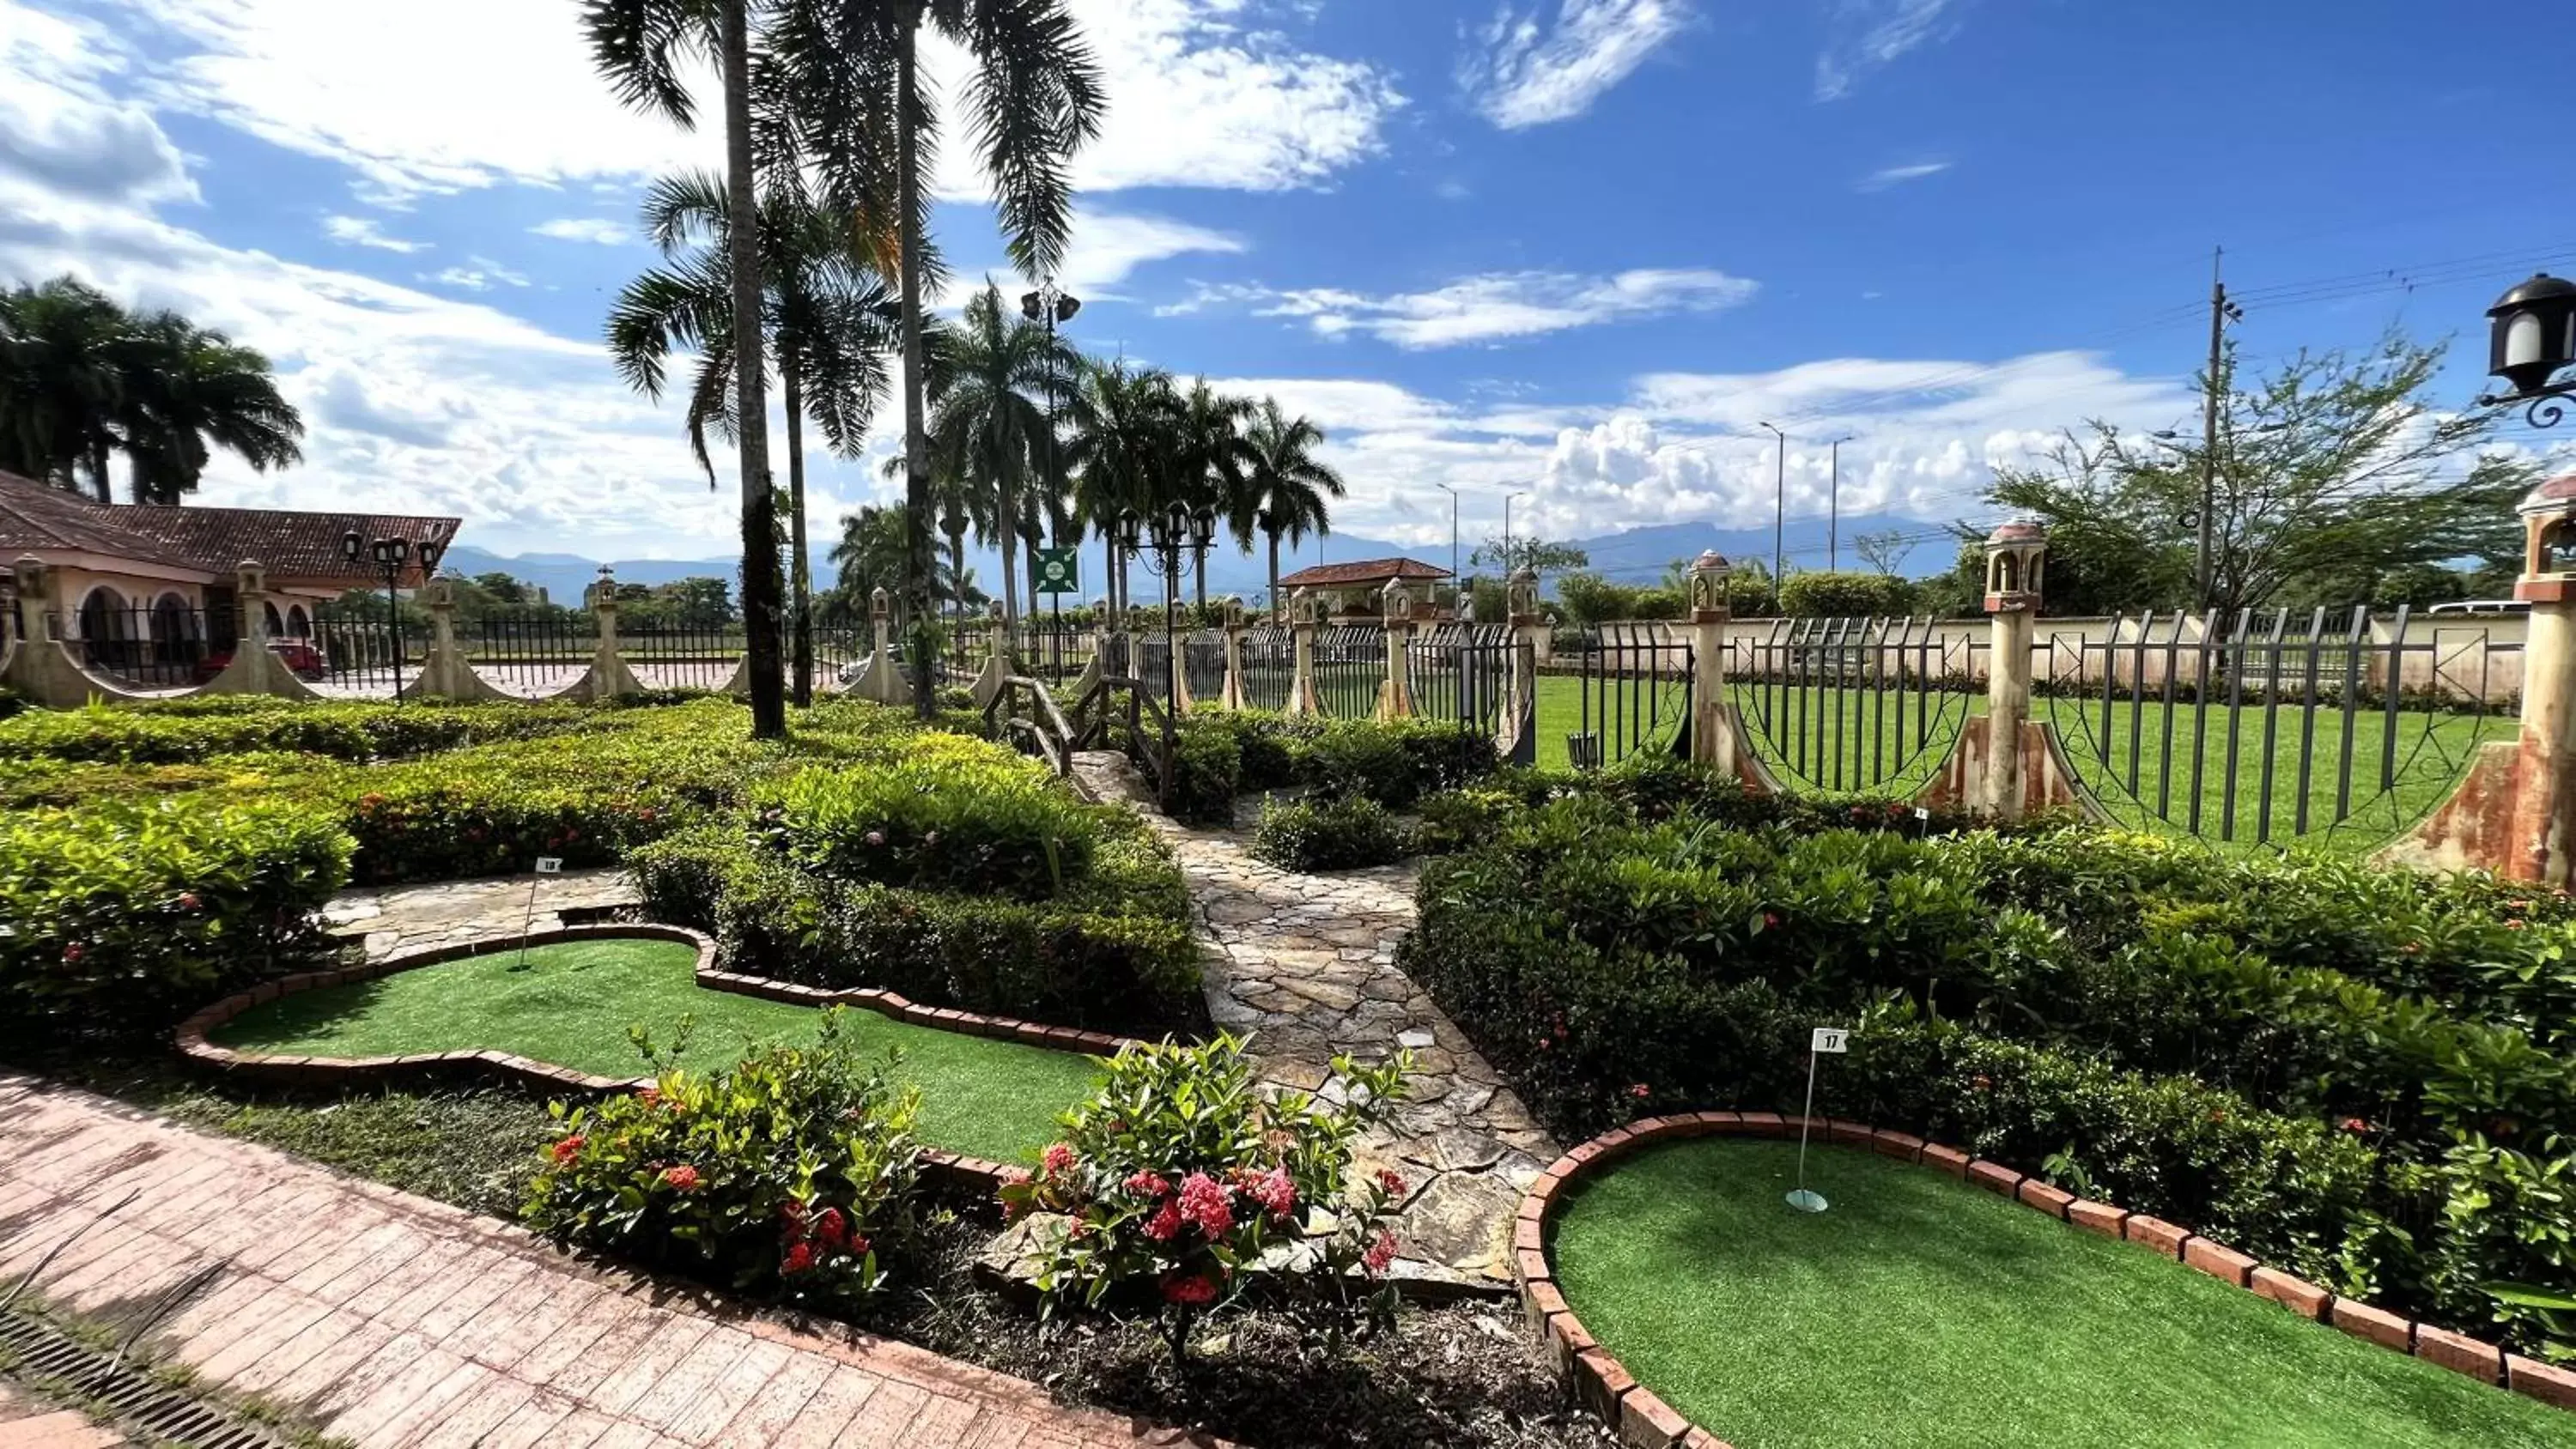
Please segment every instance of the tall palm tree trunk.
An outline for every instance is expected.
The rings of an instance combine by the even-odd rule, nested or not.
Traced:
[[[1006,465],[997,481],[1001,566],[1006,637],[1015,637],[1020,617],[1016,550],[1019,540],[1018,498]]]
[[[790,605],[793,640],[793,701],[799,709],[812,705],[813,655],[813,625],[811,609],[811,573],[808,549],[804,460],[802,442],[802,406],[801,369],[792,350],[782,338],[782,379],[786,417],[791,522]]]
[[[921,243],[918,209],[920,192],[915,117],[918,102],[917,33],[924,7],[916,0],[898,13],[897,201],[899,212],[899,264],[904,362],[902,384],[905,421],[906,541],[905,591],[915,602],[914,618],[932,619],[930,578],[931,505],[924,383],[925,360],[919,255]],[[932,665],[928,650],[915,650],[912,665],[915,713],[926,721],[933,710]]]
[[[1206,618],[1207,602],[1207,549],[1196,550],[1195,569],[1195,590],[1198,619],[1202,621]]]
[[[1040,536],[1036,527],[1032,526],[1022,534],[1021,553],[1024,568],[1027,608],[1030,617],[1036,618],[1041,608],[1037,551],[1040,546]]]
[[[956,528],[949,531],[949,555],[952,622],[961,626],[966,621],[965,570],[963,544],[965,533],[964,528]]]
[[[1284,602],[1281,597],[1279,560],[1280,548],[1280,530],[1267,530],[1268,554],[1268,597],[1271,614],[1275,624],[1284,618]]]
[[[736,374],[736,414],[742,498],[743,592],[754,737],[768,739],[784,738],[786,727],[774,506],[767,457],[762,288],[753,173],[748,42],[748,0],[724,0],[720,21],[730,211],[738,223],[728,229]]]

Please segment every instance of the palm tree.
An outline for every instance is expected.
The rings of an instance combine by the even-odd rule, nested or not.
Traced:
[[[802,134],[823,178],[865,216],[894,216],[903,328],[906,498],[912,530],[909,586],[925,597],[932,586],[930,540],[932,465],[925,387],[926,355],[922,302],[928,198],[921,171],[934,155],[940,117],[923,91],[918,45],[925,25],[966,53],[970,69],[963,104],[984,174],[990,175],[1012,262],[1025,275],[1051,276],[1061,265],[1073,225],[1069,157],[1096,134],[1106,105],[1097,70],[1063,0],[836,0],[837,25],[810,24],[803,6],[791,4],[778,41],[798,73],[788,119]],[[929,660],[916,660],[916,705],[926,716],[931,706]],[[834,64],[805,51],[829,49]]]
[[[886,588],[900,609],[907,530],[900,506],[868,505],[841,518],[842,535],[829,555],[838,572],[834,592],[863,616],[875,589]]]
[[[948,338],[946,376],[934,378],[930,431],[934,474],[946,485],[961,485],[975,491],[980,524],[1001,549],[1005,620],[1015,627],[1020,617],[1015,548],[1031,531],[1038,501],[1031,486],[1033,471],[1043,462],[1052,424],[1042,397],[1070,372],[1074,351],[1044,327],[1005,310],[997,286],[989,284],[967,304],[963,325]]]
[[[811,704],[813,649],[810,561],[805,500],[804,424],[810,416],[836,455],[860,457],[871,420],[888,382],[884,357],[896,344],[893,302],[869,256],[855,244],[859,230],[849,217],[794,194],[771,193],[762,200],[758,223],[764,297],[763,321],[777,359],[787,427],[790,605],[795,703]],[[715,477],[707,446],[708,430],[735,437],[730,260],[730,197],[720,180],[706,173],[689,173],[655,182],[643,205],[643,221],[669,266],[649,270],[622,290],[606,326],[611,355],[629,385],[658,400],[671,350],[696,350],[700,357],[685,416],[689,442],[712,487]]]
[[[82,473],[99,502],[110,501],[109,455],[118,440],[111,422],[123,400],[123,376],[116,351],[127,326],[123,309],[106,296],[66,275],[39,286],[22,285],[0,296],[0,468],[77,489]]]
[[[1086,366],[1066,410],[1070,434],[1065,443],[1065,462],[1074,477],[1073,500],[1078,523],[1103,538],[1112,610],[1124,610],[1130,602],[1126,557],[1115,536],[1123,518],[1149,519],[1165,502],[1180,400],[1169,374],[1156,369],[1130,370],[1121,360]]]
[[[1242,429],[1253,411],[1248,400],[1216,393],[1201,376],[1181,400],[1170,438],[1173,497],[1165,502],[1179,502],[1191,510],[1231,515],[1244,488],[1249,452]],[[1204,549],[1196,555],[1195,601],[1203,618],[1206,610],[1206,555]]]
[[[279,394],[263,353],[233,343],[221,332],[199,328],[174,312],[162,311],[138,319],[112,347],[122,383],[114,420],[129,459],[134,503],[174,505],[198,487],[214,446],[234,453],[259,472],[302,462],[303,419]]]
[[[1237,538],[1248,548],[1254,532],[1267,537],[1269,594],[1273,618],[1281,617],[1279,555],[1283,536],[1293,545],[1311,534],[1329,534],[1328,500],[1346,496],[1345,484],[1335,470],[1313,457],[1326,435],[1304,415],[1288,418],[1273,398],[1263,399],[1247,430],[1248,465],[1245,471],[1247,487],[1229,519]]]
[[[680,75],[685,64],[713,56],[721,73],[729,212],[735,216],[755,216],[749,0],[583,0],[583,21],[596,64],[624,103],[694,129],[696,105]],[[743,593],[754,737],[783,738],[786,732],[784,677],[780,649],[780,592],[773,500],[767,456],[764,345],[761,324],[762,286],[757,228],[737,227],[727,231],[737,446],[742,501]]]

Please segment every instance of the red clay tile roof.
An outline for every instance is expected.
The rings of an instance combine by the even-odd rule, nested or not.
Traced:
[[[1409,558],[1392,558],[1313,566],[1281,578],[1278,585],[1284,589],[1303,587],[1354,587],[1367,584],[1382,584],[1397,577],[1420,580],[1436,580],[1450,578],[1450,571]]]
[[[181,506],[105,505],[33,480],[0,471],[0,567],[28,550],[75,550],[120,558],[177,565],[223,576],[248,559],[263,564],[275,585],[313,587],[382,586],[369,560],[353,566],[342,557],[342,534],[354,528],[369,540],[387,536],[450,545],[461,523],[457,518]],[[417,584],[420,573],[416,562],[408,571],[407,582]]]

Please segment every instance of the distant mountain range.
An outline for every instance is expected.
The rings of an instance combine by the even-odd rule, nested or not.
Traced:
[[[1591,570],[1623,583],[1651,583],[1672,563],[1712,549],[1732,558],[1769,560],[1773,542],[1770,529],[1724,529],[1710,523],[1681,523],[1638,528],[1569,542],[1588,553]],[[444,567],[468,575],[502,571],[544,589],[555,602],[572,603],[597,575],[602,561],[574,554],[536,553],[506,556],[461,543],[448,551]],[[1839,562],[1844,569],[1862,568],[1852,543],[1859,534],[1894,528],[1919,541],[1900,571],[1916,576],[1945,571],[1955,552],[1933,525],[1896,515],[1845,519],[1839,529]],[[1357,536],[1337,535],[1282,552],[1282,574],[1318,563],[1405,556],[1449,567],[1449,546],[1409,546]],[[619,581],[655,585],[695,576],[737,579],[738,555],[687,560],[627,559],[606,561]],[[1207,586],[1212,597],[1234,594],[1255,601],[1267,589],[1266,554],[1260,549],[1247,556],[1221,546],[1210,555]],[[1784,544],[1794,567],[1824,568],[1826,531],[1822,524],[1800,523],[1789,526]],[[1080,549],[1082,599],[1098,595],[1103,551],[1095,540]],[[969,548],[968,561],[981,587],[998,592],[1000,560],[996,551]],[[813,554],[813,571],[820,586],[835,576],[825,549]],[[1130,574],[1140,596],[1154,586],[1150,576]]]

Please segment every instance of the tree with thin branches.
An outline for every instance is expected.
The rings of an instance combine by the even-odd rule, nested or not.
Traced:
[[[1324,431],[1305,416],[1288,417],[1273,398],[1265,398],[1253,415],[1245,432],[1247,457],[1240,506],[1230,512],[1228,521],[1239,542],[1248,549],[1256,532],[1268,542],[1268,597],[1274,619],[1284,610],[1279,587],[1282,538],[1292,546],[1312,535],[1330,534],[1330,501],[1347,496],[1341,475],[1315,456],[1325,440]]]

